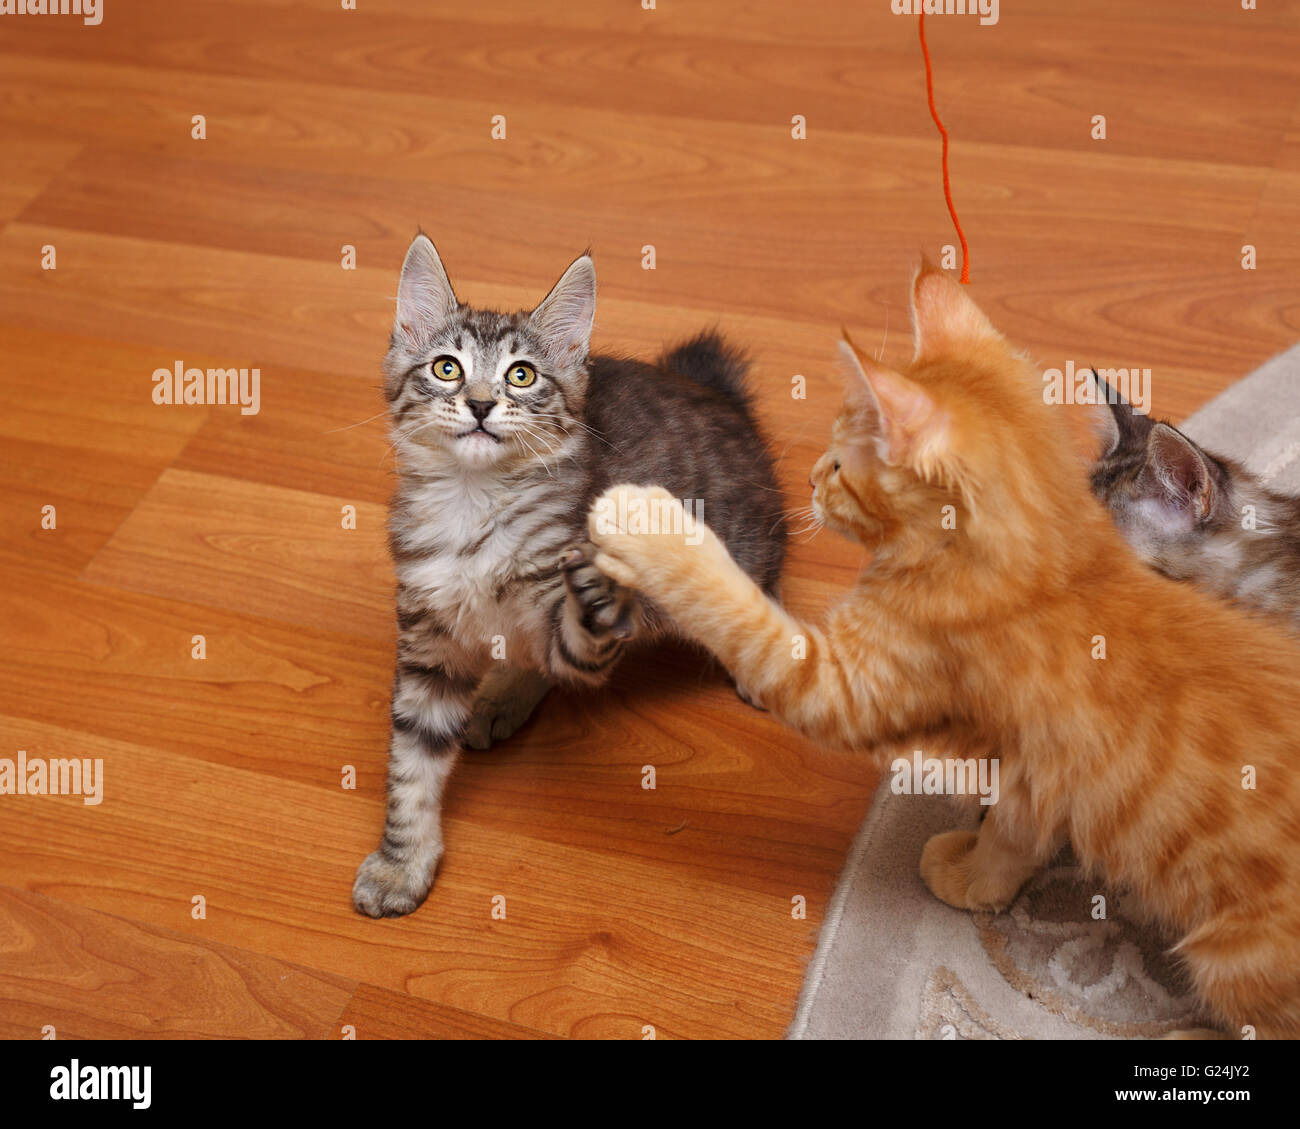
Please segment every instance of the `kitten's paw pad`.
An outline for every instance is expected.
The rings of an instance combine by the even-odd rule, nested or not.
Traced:
[[[569,593],[578,604],[580,624],[592,636],[609,635],[618,639],[628,639],[635,633],[637,616],[637,599],[596,565],[597,548],[588,542],[567,549],[558,562]]]
[[[370,917],[384,917],[403,916],[412,912],[424,902],[432,885],[433,867],[410,868],[390,861],[379,850],[369,855],[358,868],[352,892],[353,905],[357,911]]]

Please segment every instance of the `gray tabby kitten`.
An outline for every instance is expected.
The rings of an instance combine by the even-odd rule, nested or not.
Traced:
[[[390,511],[390,543],[396,571],[399,637],[391,716],[387,818],[380,847],[359,866],[353,889],[354,906],[369,917],[408,914],[424,902],[442,853],[441,796],[462,746],[482,748],[518,729],[553,683],[601,684],[631,641],[672,630],[663,612],[610,582],[588,562],[594,550],[585,543],[587,511],[596,496],[617,482],[663,485],[722,536],[733,556],[764,589],[774,593],[783,561],[786,525],[772,464],[744,390],[745,361],[715,334],[705,333],[650,364],[587,354],[595,306],[595,268],[587,254],[576,260],[532,312],[496,313],[459,304],[433,244],[422,233],[411,243],[402,268],[395,323],[383,371],[400,480]]]
[[[1232,460],[1206,452],[1172,426],[1133,411],[1132,406],[1094,373],[1104,405],[1097,410],[1098,427],[1103,437],[1103,452],[1092,471],[1092,491],[1110,510],[1118,529],[1142,560],[1171,578],[1191,581],[1205,591],[1286,620],[1300,630],[1300,499],[1269,490],[1260,479]]]

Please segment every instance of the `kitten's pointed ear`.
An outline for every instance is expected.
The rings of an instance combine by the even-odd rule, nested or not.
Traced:
[[[835,369],[844,382],[845,401],[867,417],[867,426],[876,426],[879,418],[879,404],[866,372],[865,364],[875,365],[869,357],[864,360],[849,336],[847,329],[842,329],[842,338],[837,344],[835,359]]]
[[[1144,446],[1156,423],[1147,415],[1137,413],[1130,402],[1126,399],[1094,368],[1090,371],[1093,378],[1096,396],[1096,404],[1093,414],[1094,428],[1103,441],[1103,457],[1123,448]]]
[[[984,340],[998,340],[1000,336],[989,320],[969,296],[966,289],[928,261],[923,261],[912,286],[912,305],[915,347],[913,363],[958,355]]]
[[[866,426],[874,430],[880,457],[888,464],[898,466],[907,465],[928,479],[947,456],[949,417],[923,388],[857,350],[846,336],[839,344],[839,366],[846,375],[846,394],[849,402],[864,410]]]
[[[1218,488],[1207,458],[1197,446],[1175,429],[1163,423],[1153,425],[1148,441],[1148,458],[1142,473],[1142,481],[1147,487],[1162,492],[1166,499],[1199,521],[1209,516],[1217,498]]]
[[[410,244],[403,263],[398,293],[394,335],[411,340],[426,338],[438,330],[459,305],[434,244],[421,232]]]
[[[579,359],[584,358],[588,351],[595,310],[596,275],[593,260],[585,253],[571,264],[550,292],[530,315],[532,323],[548,344],[559,354],[576,353]]]
[[[1100,376],[1095,368],[1090,371],[1094,381],[1095,401],[1090,410],[1090,421],[1093,431],[1100,443],[1100,458],[1110,456],[1119,448],[1123,439],[1123,434],[1116,409],[1121,405],[1111,402],[1119,396],[1105,379]]]

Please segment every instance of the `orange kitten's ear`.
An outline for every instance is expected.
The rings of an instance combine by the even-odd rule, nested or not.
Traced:
[[[864,418],[865,426],[875,428],[879,426],[879,404],[863,366],[879,367],[873,360],[860,352],[852,341],[846,329],[842,328],[842,340],[837,343],[835,367],[844,382],[846,402],[857,410]]]
[[[880,456],[887,463],[897,466],[907,465],[929,479],[948,454],[949,416],[923,388],[857,350],[846,336],[839,344],[839,365],[846,375],[846,394],[849,401],[864,411],[866,425],[874,431]]]
[[[915,344],[913,363],[958,355],[984,340],[997,340],[1000,336],[989,320],[969,296],[964,288],[942,271],[925,260],[914,280],[912,291],[912,304]]]

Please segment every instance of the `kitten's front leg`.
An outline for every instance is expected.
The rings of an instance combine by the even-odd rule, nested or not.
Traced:
[[[553,606],[549,661],[552,675],[560,678],[592,684],[603,682],[622,653],[626,643],[636,635],[641,625],[640,604],[635,594],[618,584],[594,565],[595,545],[583,543],[571,547],[562,554],[559,564],[565,587],[565,595]]]
[[[355,909],[371,917],[405,915],[416,909],[426,898],[442,853],[441,806],[443,790],[455,764],[471,713],[473,697],[483,665],[449,636],[426,629],[416,642],[402,638],[393,692],[386,821],[380,847],[363,861],[357,872],[352,893]]]
[[[641,624],[640,605],[637,597],[594,567],[595,545],[580,543],[562,553],[558,567],[564,586],[562,594],[556,591],[553,573],[545,574],[534,595],[540,607],[552,600],[545,647],[547,673],[500,664],[488,670],[478,689],[464,743],[473,749],[485,749],[518,729],[557,680],[595,684],[603,682],[622,653],[623,645],[636,634]]]
[[[712,650],[750,697],[813,740],[825,744],[859,746],[879,740],[882,721],[878,683],[890,671],[887,658],[865,669],[843,646],[842,636],[800,622],[778,605],[737,564],[716,534],[701,522],[686,515],[680,502],[659,487],[617,486],[597,499],[588,517],[589,535],[599,550],[594,564],[623,586],[643,592],[670,615],[677,630]],[[650,531],[637,532],[629,515],[655,514]]]

